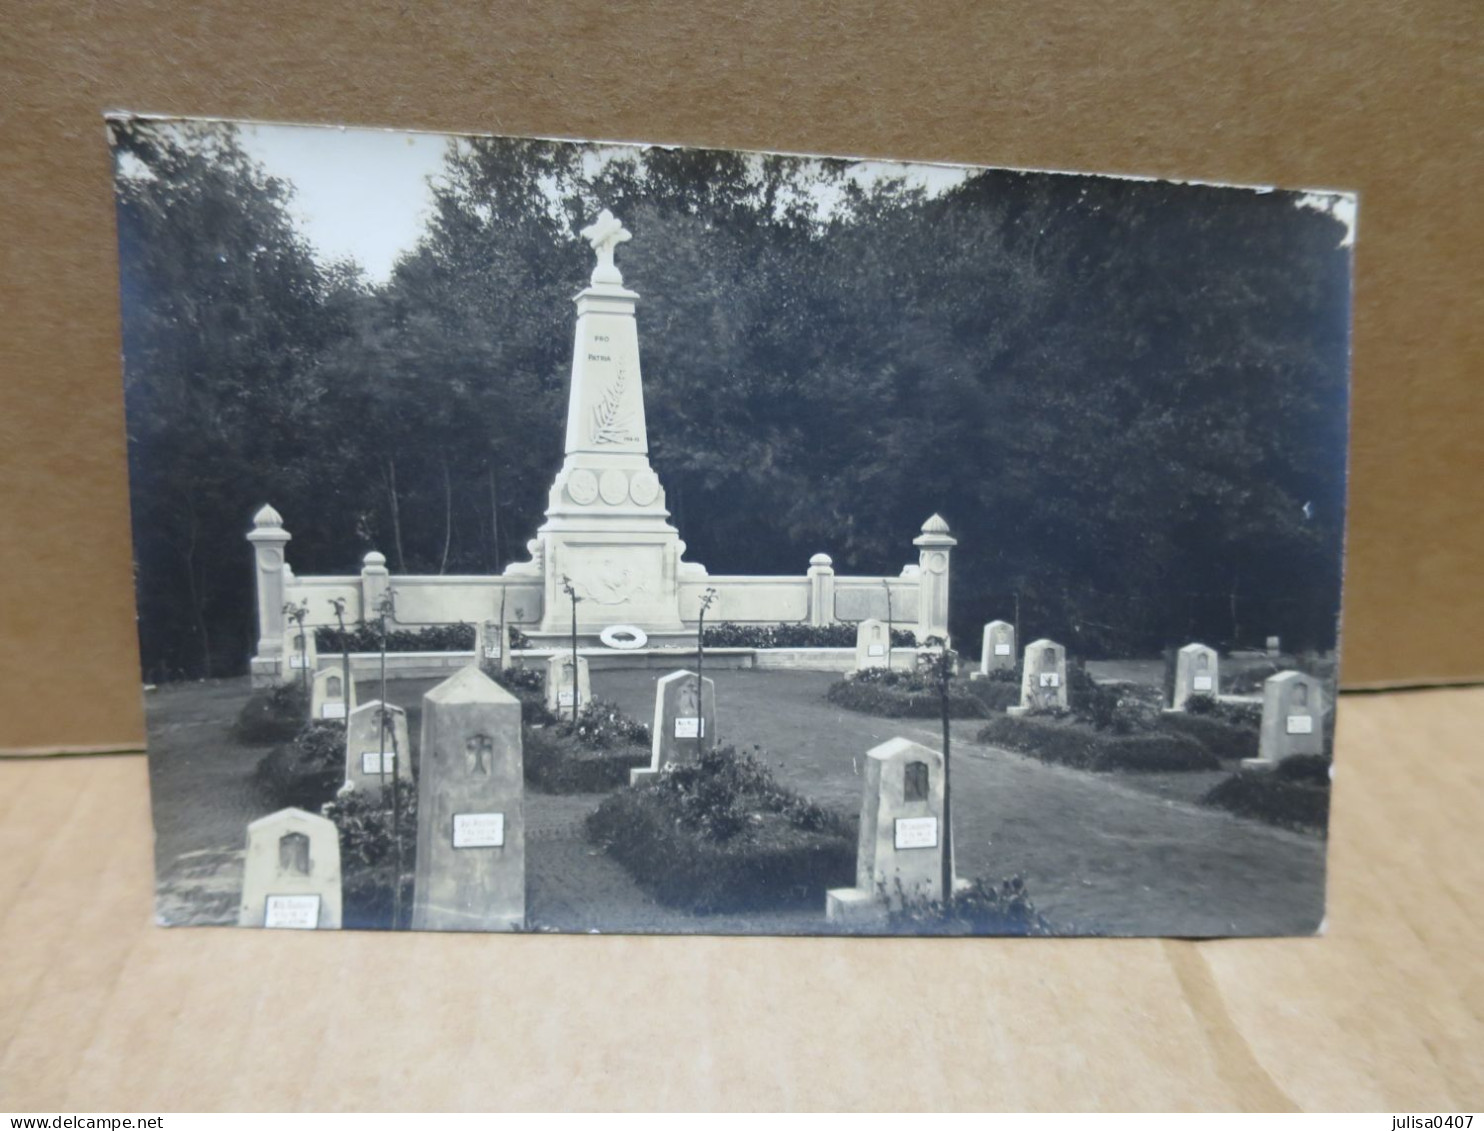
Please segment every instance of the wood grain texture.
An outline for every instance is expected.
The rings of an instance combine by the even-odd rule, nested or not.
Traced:
[[[0,747],[130,744],[142,740],[132,610],[110,173],[100,116],[106,110],[677,142],[1359,190],[1352,481],[1343,677],[1349,686],[1484,678],[1484,607],[1477,564],[1484,556],[1484,380],[1484,234],[1480,8],[1467,0],[1370,3],[1133,0],[1121,3],[814,2],[546,0],[487,6],[354,2],[180,5],[134,0],[112,5],[28,5],[8,13],[0,41],[0,218],[3,400],[0,404],[0,481],[8,524],[0,545],[0,678],[12,693],[0,721]]]
[[[145,762],[140,756],[11,760],[0,769],[0,1107],[10,1111],[598,1109],[996,1109],[1475,1110],[1484,1105],[1484,976],[1477,941],[1484,929],[1484,774],[1472,754],[1484,715],[1484,688],[1344,697],[1340,713],[1328,928],[1322,938],[1198,942],[1147,940],[881,940],[312,933],[153,927]]]

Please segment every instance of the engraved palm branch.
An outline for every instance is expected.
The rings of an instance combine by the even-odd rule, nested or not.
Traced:
[[[626,364],[619,363],[615,380],[605,391],[593,410],[593,442],[597,444],[611,444],[631,442],[636,439],[633,426],[635,412],[624,410],[624,396],[627,378]]]

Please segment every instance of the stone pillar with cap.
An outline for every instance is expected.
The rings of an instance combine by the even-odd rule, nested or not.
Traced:
[[[254,547],[258,638],[255,658],[272,662],[275,668],[283,652],[283,636],[285,591],[285,547],[291,536],[283,527],[283,517],[270,505],[264,505],[253,517],[254,529],[245,536]]]
[[[922,526],[920,536],[913,540],[920,551],[920,563],[917,638],[920,645],[933,636],[949,641],[949,600],[950,554],[957,541],[951,536],[947,522],[939,514],[933,514]]]
[[[807,574],[810,584],[810,623],[814,626],[824,626],[834,623],[834,600],[835,576],[830,555],[819,553],[811,557]]]
[[[385,555],[373,550],[364,556],[361,574],[362,604],[362,612],[361,619],[369,623],[377,616],[378,604],[390,588],[390,582]]]

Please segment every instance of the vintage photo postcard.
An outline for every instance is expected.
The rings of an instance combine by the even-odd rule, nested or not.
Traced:
[[[1275,935],[1314,933],[1323,919],[1345,491],[1354,196],[1341,193],[672,147],[112,116],[133,528],[161,922],[274,928],[794,934]]]

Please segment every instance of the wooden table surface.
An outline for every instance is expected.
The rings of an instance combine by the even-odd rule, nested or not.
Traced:
[[[857,940],[337,934],[155,928],[151,922],[151,848],[145,760],[135,755],[0,761],[0,1110],[41,1112],[311,1109],[873,1108],[1190,1109],[1446,1111],[1484,1108],[1484,688],[1344,696],[1340,709],[1328,927],[1324,938],[1193,942],[1162,940]]]

